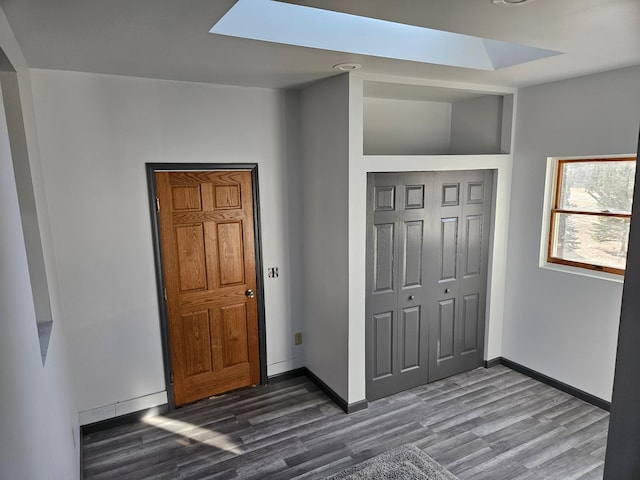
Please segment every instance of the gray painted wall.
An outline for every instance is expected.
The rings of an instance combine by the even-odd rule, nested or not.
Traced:
[[[490,95],[453,103],[451,115],[451,137],[449,153],[458,155],[473,154],[501,153],[502,124],[503,116],[503,96]]]
[[[363,100],[363,150],[365,155],[409,155],[446,154],[449,150],[451,127],[451,115],[452,107],[451,103],[379,98],[365,98]]]
[[[302,176],[304,217],[303,238],[305,344],[306,366],[339,395],[348,401],[348,335],[349,331],[348,306],[348,202],[349,186],[348,181],[349,101],[348,75],[340,75],[312,85],[301,92],[301,116]]]
[[[539,262],[546,162],[548,156],[576,156],[635,153],[640,109],[640,68],[636,67],[521,89],[519,93],[516,127],[508,256],[507,284],[502,355],[507,358],[608,401],[611,397],[622,288],[622,283],[541,268]]]

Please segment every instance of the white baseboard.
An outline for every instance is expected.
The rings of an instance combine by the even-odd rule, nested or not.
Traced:
[[[267,365],[267,375],[268,377],[291,371],[300,368],[304,366],[304,358],[293,358],[282,361],[270,364]]]
[[[80,426],[88,425],[96,422],[113,418],[165,404],[168,402],[166,390],[112,404],[78,412]]]

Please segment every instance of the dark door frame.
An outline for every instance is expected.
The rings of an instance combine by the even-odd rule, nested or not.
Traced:
[[[163,363],[169,410],[175,409],[173,385],[171,370],[170,349],[168,331],[168,318],[165,298],[159,226],[157,206],[157,194],[155,176],[155,172],[172,171],[211,171],[242,170],[251,172],[254,222],[256,284],[258,293],[257,298],[257,308],[259,340],[260,378],[261,385],[267,383],[265,310],[263,269],[258,179],[258,165],[254,163],[145,163],[149,197],[149,203],[153,242],[158,304],[159,310]]]

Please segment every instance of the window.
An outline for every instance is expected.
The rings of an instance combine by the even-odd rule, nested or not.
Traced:
[[[550,229],[547,262],[573,266],[623,275],[625,270],[636,163],[636,158],[621,158],[558,160],[555,179],[555,192],[550,217]]]

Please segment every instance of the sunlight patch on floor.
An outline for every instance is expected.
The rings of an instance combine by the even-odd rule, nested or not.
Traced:
[[[246,451],[232,439],[228,436],[214,430],[201,427],[182,421],[161,416],[150,416],[142,419],[143,422],[151,426],[165,430],[196,442],[210,446],[221,450],[238,454],[242,454]]]

